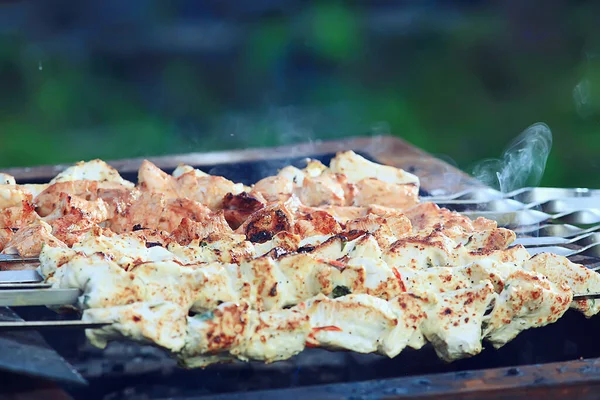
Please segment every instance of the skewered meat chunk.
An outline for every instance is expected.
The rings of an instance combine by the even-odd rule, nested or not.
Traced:
[[[370,178],[361,180],[355,184],[355,193],[351,205],[356,206],[368,206],[374,204],[387,207],[391,207],[403,210],[410,208],[418,204],[418,186],[414,184],[405,184],[401,185],[388,183],[374,178]]]
[[[16,182],[14,177],[8,174],[4,173],[0,173],[0,185],[16,185]]]
[[[21,205],[4,208],[0,212],[0,228],[20,228],[38,221],[40,218],[35,211],[35,209],[31,203],[27,201],[22,201]]]
[[[0,185],[0,209],[5,209],[11,207],[20,206],[24,201],[30,203],[32,202],[32,196],[30,193],[19,186],[15,185]]]
[[[231,193],[226,194],[223,200],[224,217],[232,228],[233,229],[237,229],[250,216],[255,212],[263,208],[266,202],[259,193],[252,195],[242,191],[242,193],[235,195]]]
[[[513,339],[522,331],[534,327],[540,327],[557,321],[566,311],[571,303],[573,294],[569,287],[563,284],[554,284],[542,275],[527,271],[519,270],[510,275],[505,281],[505,288],[499,296],[486,324],[484,335],[486,339],[492,343],[495,348],[499,348]]]
[[[84,199],[88,201],[92,201],[96,199],[98,190],[99,182],[88,180],[69,180],[54,183],[49,186],[34,199],[34,203],[36,207],[37,212],[41,217],[45,217],[52,213],[60,204],[61,194],[64,193]]]
[[[162,193],[168,199],[179,197],[179,190],[177,182],[175,178],[161,170],[155,165],[147,160],[144,160],[141,165],[138,171],[138,186],[141,191],[147,192]]]
[[[276,202],[288,200],[294,192],[295,185],[291,179],[281,175],[264,178],[253,185],[252,192],[261,194],[267,202]]]
[[[67,247],[67,245],[56,238],[51,233],[52,227],[43,221],[37,221],[36,223],[20,228],[12,237],[8,243],[4,247],[2,251],[3,254],[9,254],[18,255],[25,258],[38,256],[45,245],[52,247]]]
[[[493,285],[489,282],[453,292],[448,292],[435,296],[435,300],[430,303],[430,307],[426,309],[427,317],[422,326],[423,334],[433,345],[438,356],[445,361],[451,361],[475,355],[481,352],[482,348],[481,338],[482,334],[482,325],[485,313],[491,306],[496,297]]]
[[[582,265],[576,264],[564,257],[548,253],[541,253],[533,257],[523,264],[524,269],[534,271],[545,276],[554,283],[567,285],[572,291],[583,294],[600,292],[600,275]],[[571,307],[581,312],[588,318],[597,314],[600,310],[600,302],[593,299],[583,299],[572,302]]]
[[[118,172],[118,171],[103,161],[98,159],[85,162],[81,161],[59,173],[55,178],[50,181],[51,185],[59,182],[78,181],[95,181],[99,182],[99,187],[105,186],[103,187],[123,186],[133,188],[134,184],[123,179]]]
[[[339,152],[331,161],[330,166],[332,172],[346,175],[350,183],[357,183],[366,178],[376,178],[381,181],[393,184],[412,184],[419,185],[419,180],[416,176],[401,169],[390,166],[378,164],[370,161],[352,151]]]
[[[245,190],[242,184],[237,184],[222,177],[218,176],[200,176],[193,171],[190,171],[183,174],[177,178],[178,191],[179,197],[182,197],[197,201],[214,211],[222,209],[224,197],[229,193],[234,195],[239,194]]]
[[[179,357],[182,363],[189,367],[203,367],[215,362],[229,360],[237,358],[243,360],[257,360],[270,362],[287,359],[303,350],[307,335],[311,331],[307,315],[295,310],[277,310],[262,312],[252,311],[247,303],[243,302],[239,304],[225,303],[212,312],[188,318],[188,333],[185,346]]]
[[[86,310],[83,314],[82,320],[89,323],[111,321],[110,325],[97,329],[86,329],[86,335],[92,344],[100,348],[106,347],[108,341],[121,338],[129,338],[139,342],[155,344],[171,351],[176,352],[181,350],[185,344],[187,334],[186,327],[187,312],[177,305],[172,303],[166,302],[151,303],[147,302],[139,302],[126,305],[106,308],[95,308]]]
[[[10,228],[0,228],[0,251],[1,251],[5,248],[6,244],[10,242],[11,239],[14,234],[13,230]]]

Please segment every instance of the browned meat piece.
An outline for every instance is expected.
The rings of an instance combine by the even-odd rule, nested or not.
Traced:
[[[363,179],[356,183],[356,190],[352,204],[355,206],[368,206],[373,204],[388,207],[404,210],[412,207],[419,203],[418,192],[418,186],[413,184],[395,184],[382,181],[372,178]]]
[[[178,187],[177,180],[172,176],[166,173],[152,163],[144,159],[138,171],[138,187],[143,191],[161,193],[168,199],[178,197]]]
[[[342,228],[332,215],[325,211],[321,210],[307,210],[307,212],[301,212],[296,214],[295,217],[294,232],[298,235],[303,238],[316,235],[333,235],[341,232]]]
[[[61,193],[65,193],[80,197],[86,200],[96,200],[99,181],[92,181],[80,180],[78,181],[71,181],[59,182],[51,185],[47,188],[35,198],[34,203],[38,213],[41,217],[45,217],[54,211],[60,203]]]
[[[34,207],[30,202],[24,200],[20,206],[14,206],[3,209],[0,213],[0,228],[19,228],[30,224],[39,219]]]
[[[243,191],[243,185],[237,184],[219,176],[201,176],[194,171],[190,171],[181,175],[177,178],[178,190],[179,196],[191,199],[199,202],[204,205],[208,206],[211,210],[216,211],[222,208],[224,197],[229,193],[238,194]]]
[[[178,227],[183,219],[186,218],[196,221],[201,222],[209,220],[213,214],[209,208],[195,201],[183,198],[177,198],[168,201],[159,221],[158,229],[168,232],[171,232]]]
[[[10,241],[14,235],[13,229],[9,228],[0,228],[0,251],[1,251],[5,248],[6,244],[10,242]]]
[[[289,179],[283,176],[271,176],[261,180],[254,185],[252,191],[254,193],[259,193],[264,197],[267,202],[272,202],[285,201],[289,199],[294,191],[295,184]]]
[[[295,191],[302,204],[309,206],[338,205],[339,206],[345,205],[346,201],[344,188],[347,180],[342,175],[327,173],[313,178],[307,177],[304,178],[302,186]]]
[[[471,232],[475,230],[471,220],[467,217],[461,215],[444,208],[439,207],[433,203],[423,203],[404,211],[404,213],[410,220],[413,226],[413,232],[419,232],[423,231],[427,232],[436,229],[448,229],[454,227],[459,227],[465,231]],[[482,224],[482,221],[477,224]]]
[[[243,192],[236,195],[229,193],[223,198],[223,209],[225,218],[233,230],[236,229],[252,214],[265,206],[265,201],[261,201],[260,194],[253,195]]]
[[[244,233],[249,241],[256,243],[263,243],[269,240],[276,234],[283,231],[292,232],[294,223],[294,218],[291,212],[284,204],[277,203],[268,206],[254,213],[235,231],[237,232]]]
[[[157,229],[160,224],[162,215],[167,206],[167,202],[164,195],[160,193],[143,192],[140,197],[122,212],[116,215],[110,222],[109,226],[111,230],[117,233],[128,232],[138,227],[142,228]]]
[[[412,226],[408,218],[404,215],[385,217],[378,216],[370,213],[369,215],[349,221],[345,225],[345,231],[362,231],[372,233],[379,231],[384,234],[397,238],[401,238],[409,235],[412,231]]]
[[[140,192],[136,189],[124,188],[99,188],[97,192],[98,197],[102,199],[107,205],[110,219],[114,218],[118,214],[122,213],[140,196]]]
[[[38,257],[44,244],[53,247],[67,247],[67,245],[59,240],[51,234],[52,227],[43,221],[39,221],[39,223],[30,225],[22,228],[17,231],[3,249],[2,254],[14,254],[23,257]]]
[[[107,220],[109,215],[106,203],[102,199],[98,198],[89,201],[77,196],[62,192],[59,197],[59,201],[54,211],[43,219],[52,226],[52,232],[54,236],[69,246],[71,246],[77,242],[94,226]]]
[[[344,206],[325,206],[320,208],[333,216],[339,221],[343,222],[349,220],[358,218],[367,215],[368,209],[364,207]]]
[[[224,235],[232,234],[233,232],[227,223],[222,212],[218,212],[206,217],[206,218],[201,221],[193,221],[188,218],[183,218],[179,226],[171,234],[170,239],[173,240],[182,245],[187,245],[194,240],[201,240],[207,238],[209,235],[214,238],[222,237]]]
[[[12,185],[0,185],[0,209],[4,209],[10,207],[20,206],[23,201],[32,202],[32,195],[26,190],[24,188],[17,185]]]

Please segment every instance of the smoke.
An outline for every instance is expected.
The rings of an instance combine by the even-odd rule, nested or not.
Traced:
[[[477,164],[473,170],[473,176],[488,186],[498,189],[503,192],[509,192],[526,186],[536,186],[540,183],[552,145],[552,132],[545,123],[536,123],[528,128],[515,139],[506,149],[501,159],[486,159]]]

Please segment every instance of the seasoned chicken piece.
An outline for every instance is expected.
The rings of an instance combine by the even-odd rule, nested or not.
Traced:
[[[0,228],[19,228],[31,224],[40,219],[36,212],[32,204],[24,200],[20,206],[14,206],[2,209],[0,212]]]
[[[0,173],[0,185],[16,185],[16,181],[14,177],[8,174],[4,173]]]
[[[497,225],[495,221],[488,220],[480,217],[474,221],[456,212],[440,207],[433,203],[422,203],[402,212],[409,218],[413,226],[413,231],[417,234],[426,234],[434,230],[438,230],[460,232],[472,233],[478,231],[487,231],[496,229]]]
[[[283,231],[292,232],[294,220],[293,214],[285,203],[277,203],[268,206],[254,213],[236,230],[236,232],[245,234],[249,241],[256,243],[263,243],[271,239],[277,233]]]
[[[160,193],[148,192],[143,192],[138,199],[131,204],[125,211],[117,215],[111,220],[109,225],[110,229],[117,233],[132,231],[136,227],[156,229],[161,225],[161,219],[167,206],[167,201],[164,195]]]
[[[124,188],[98,188],[97,193],[98,198],[101,198],[106,204],[108,209],[109,215],[108,219],[112,219],[116,216],[124,213],[131,205],[134,202],[138,199],[141,194],[137,189],[131,189],[123,187]]]
[[[368,215],[368,209],[364,207],[341,206],[336,206],[328,205],[319,208],[327,212],[335,218],[338,222],[342,223]]]
[[[288,179],[295,187],[302,187],[304,179],[306,175],[305,171],[303,171],[293,166],[287,166],[279,171],[278,176]],[[313,166],[313,172],[315,169]],[[317,175],[320,175],[320,171]]]
[[[534,256],[523,264],[523,269],[536,272],[545,276],[552,282],[557,285],[566,284],[573,292],[578,294],[595,293],[600,292],[600,275],[582,265],[573,263],[564,257],[548,253],[541,253]],[[593,316],[600,312],[600,301],[593,299],[583,299],[572,302],[571,307],[581,312],[588,318]]]
[[[426,236],[417,236],[402,238],[394,243],[384,253],[383,258],[389,265],[399,267],[422,268],[445,266],[451,267],[463,265],[487,259],[501,263],[512,263],[521,265],[531,256],[523,246],[515,246],[504,250],[482,249],[471,251],[461,245],[456,246],[455,242],[439,231],[435,231]]]
[[[49,184],[21,184],[23,185],[19,185],[19,188],[28,193],[31,194],[32,198],[35,199],[36,197],[50,186]]]
[[[89,201],[77,196],[64,193],[60,193],[59,201],[53,212],[43,219],[52,226],[52,232],[54,236],[65,243],[70,246],[80,241],[85,233],[89,231],[94,226],[107,220],[109,215],[107,205],[102,199],[98,198],[92,201]]]
[[[107,255],[99,252],[88,255],[78,254],[73,255],[71,251],[65,251],[66,255],[69,259],[53,271],[53,286],[59,288],[73,288],[81,290],[82,294],[79,298],[77,306],[81,311],[90,308],[105,308],[129,304],[136,301],[140,301],[141,297],[132,284],[133,275],[122,268]],[[50,252],[58,257],[60,252]],[[40,272],[48,271],[41,267]]]
[[[393,243],[400,238],[407,236],[411,231],[411,225],[409,220],[405,216],[385,218],[371,214],[346,222],[345,231],[361,231],[368,232],[374,235],[381,247],[386,249]]]
[[[481,231],[468,232],[460,231],[452,228],[444,230],[443,232],[457,243],[464,245],[464,247],[470,251],[486,253],[486,252],[498,250],[503,250],[513,243],[516,238],[516,234],[512,231],[504,228],[497,228]]]
[[[396,208],[402,210],[409,209],[419,203],[418,190],[418,185],[412,184],[405,184],[401,185],[388,183],[374,178],[369,178],[361,180],[355,184],[355,193],[351,205],[354,206],[368,206],[373,204],[388,207]]]
[[[100,182],[99,187],[107,183],[106,187],[110,187],[115,186],[110,184],[132,188],[135,187],[133,183],[125,180],[119,175],[118,171],[103,161],[98,159],[87,162],[81,161],[59,173],[55,178],[50,181],[51,185],[59,182],[78,181],[96,181]]]
[[[84,255],[103,254],[107,257],[113,260],[123,269],[128,270],[141,263],[148,262],[155,262],[171,260],[181,262],[175,255],[153,241],[148,243],[147,235],[140,234],[139,231],[120,234],[116,234],[107,229],[103,230],[95,226],[84,236],[80,242],[73,245],[72,249]],[[53,257],[62,257],[59,253]]]
[[[187,367],[203,367],[215,363],[235,359],[239,359],[244,361],[255,360],[270,362],[287,359],[303,350],[310,327],[306,314],[297,310],[277,310],[262,312],[252,311],[247,303],[243,302],[239,304],[231,303],[224,303],[212,312],[204,314],[188,317],[188,328],[185,346],[179,356],[180,362]]]
[[[472,356],[482,352],[482,325],[485,313],[495,300],[497,296],[491,283],[486,282],[468,288],[432,296],[436,299],[430,303],[426,310],[427,317],[421,327],[423,334],[433,345],[438,356],[445,361],[450,362],[455,360]]]
[[[310,236],[321,235],[331,235],[339,233],[343,230],[341,227],[332,215],[325,211],[319,210],[305,210],[305,212],[300,211],[295,214],[294,232],[302,238]]]
[[[196,176],[201,177],[209,176],[210,175],[206,173],[189,165],[181,164],[179,164],[177,168],[173,171],[172,176],[176,178],[178,178],[182,175],[190,172],[195,174]]]
[[[501,347],[513,339],[521,332],[527,329],[544,326],[557,321],[568,309],[573,297],[573,293],[567,285],[563,283],[558,285],[551,282],[544,276],[533,272],[519,270],[510,275],[505,281],[505,287],[499,296],[486,324],[484,335],[487,340],[491,342],[496,349]]]
[[[415,236],[402,238],[392,244],[390,248],[384,251],[383,260],[391,266],[397,267],[424,268],[442,266],[451,266],[453,256],[454,244],[448,237],[438,232],[434,232],[429,235],[424,237]]]
[[[293,181],[284,176],[277,175],[275,176],[267,177],[254,184],[252,189],[252,193],[259,193],[264,197],[267,202],[275,202],[288,200],[292,195],[294,191],[295,185]]]
[[[2,251],[5,247],[7,243],[9,243],[12,238],[14,234],[13,230],[10,228],[0,228],[0,251]]]
[[[424,316],[417,301],[412,302],[410,297],[404,297],[396,302],[390,303],[378,298],[362,294],[353,294],[334,299],[330,299],[324,296],[319,296],[297,307],[299,310],[305,309],[310,318],[311,332],[307,340],[307,347],[321,347],[333,350],[348,350],[360,353],[370,353],[374,352],[391,357],[398,355],[406,346],[413,345],[417,348],[423,346],[423,341],[419,338],[418,327]],[[406,307],[399,306],[402,301]]]
[[[201,312],[212,310],[224,302],[239,302],[238,271],[238,266],[218,263],[213,263],[199,267],[194,265],[184,266],[172,261],[142,263],[130,271],[132,291],[137,294],[137,301],[165,301],[177,304],[186,310]]]
[[[416,176],[401,169],[390,166],[378,164],[370,161],[352,151],[339,152],[330,162],[330,167],[332,172],[347,175],[349,183],[357,183],[366,178],[375,178],[381,181],[396,185],[411,184],[419,185],[419,180]]]
[[[279,249],[287,253],[294,252],[300,247],[300,243],[301,239],[299,235],[284,231],[275,234],[272,239],[263,243],[254,243],[255,255],[258,257],[262,256],[274,249]]]
[[[0,185],[0,210],[10,207],[17,207],[21,206],[23,201],[31,203],[32,201],[32,195],[28,192],[19,186],[13,185]]]
[[[242,193],[235,195],[231,193],[226,194],[223,200],[223,209],[225,218],[233,230],[236,229],[251,215],[265,206],[266,202],[260,194],[249,194],[243,191]]]
[[[178,198],[178,184],[176,179],[172,176],[164,172],[155,165],[147,160],[144,160],[141,165],[138,171],[138,186],[141,191],[161,193],[168,199],[174,199]]]
[[[291,254],[281,257],[277,262],[277,266],[286,279],[284,287],[279,287],[279,283],[274,284],[274,291],[280,290],[285,290],[285,299],[281,302],[285,306],[295,305],[316,295],[322,293],[326,295],[331,294],[334,288],[335,281],[340,281],[340,274],[338,270],[325,262],[314,258],[306,254]],[[267,293],[261,294],[269,296],[272,294],[271,290]],[[267,302],[266,298],[263,304]]]
[[[216,228],[215,222],[222,223],[224,220],[221,214],[213,214],[209,208],[195,201],[184,198],[178,198],[174,199],[169,199],[166,203],[166,208],[162,211],[157,228],[164,231],[172,232],[181,225],[182,221],[186,219],[200,223],[207,223],[212,224],[212,228]],[[226,223],[219,227],[219,231],[231,232]]]
[[[314,177],[305,177],[302,186],[295,191],[295,193],[303,205],[310,206],[335,205],[341,206],[346,204],[344,187],[345,185],[345,178],[341,175],[327,173]]]
[[[359,257],[351,259],[347,262],[341,274],[340,285],[352,293],[365,293],[385,300],[389,300],[407,291],[401,277],[395,268],[389,266],[384,262],[378,259]]]
[[[104,348],[109,341],[127,338],[138,342],[154,344],[176,353],[181,350],[185,343],[187,331],[187,311],[176,304],[165,302],[138,302],[131,304],[106,308],[89,309],[84,311],[81,321],[88,322],[111,322],[113,323],[102,328],[86,330],[86,336],[95,347]]]
[[[178,190],[179,196],[194,200],[208,207],[215,212],[223,207],[223,198],[229,193],[236,195],[244,191],[244,185],[234,183],[220,176],[200,176],[193,171],[181,175],[177,179]]]
[[[87,200],[81,197],[75,195],[71,195],[63,192],[59,196],[59,200],[53,212],[44,218],[45,221],[50,222],[69,215],[76,211],[83,218],[87,218],[96,223],[100,223],[106,221],[108,218],[108,209],[106,204],[102,199],[98,198],[91,200]]]
[[[398,274],[401,278],[406,291],[417,293],[442,293],[465,289],[482,282],[492,282],[494,286],[495,290],[501,291],[504,286],[504,281],[498,272],[494,267],[488,268],[482,263],[473,263],[468,265],[457,267],[435,267],[422,270],[410,268],[397,268]]]
[[[25,258],[31,257],[35,257],[39,255],[44,245],[52,247],[67,247],[67,245],[56,238],[51,233],[52,229],[50,225],[40,220],[33,224],[21,228],[16,232],[5,246],[2,252],[4,254],[9,254],[18,255]]]
[[[210,213],[198,218],[194,221],[189,218],[183,218],[177,228],[172,231],[171,239],[182,245],[186,245],[195,240],[201,240],[207,238],[210,234],[214,237],[221,237],[231,235],[234,233],[233,232],[227,223],[222,212],[218,213]]]
[[[195,239],[183,246],[176,242],[168,244],[168,250],[174,254],[186,264],[207,263],[213,262],[232,263],[238,264],[243,261],[254,257],[255,253],[254,249],[251,243],[245,240],[245,235],[229,234],[231,235],[210,235],[202,238],[202,240]]]
[[[70,195],[79,197],[89,201],[96,200],[97,196],[99,182],[88,180],[71,180],[67,181],[63,181],[52,184],[41,193],[33,200],[38,213],[41,217],[45,217],[51,213],[60,205],[61,193],[65,193]]]

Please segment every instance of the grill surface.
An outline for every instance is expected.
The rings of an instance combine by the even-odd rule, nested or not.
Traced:
[[[210,367],[205,370],[181,370],[160,349],[128,343],[112,343],[104,352],[87,345],[83,331],[44,332],[45,339],[63,356],[78,369],[90,383],[90,387],[65,386],[76,398],[98,399],[143,398],[190,398],[203,395],[238,394],[278,388],[272,398],[288,398],[314,396],[333,398],[359,396],[413,396],[430,393],[450,394],[455,399],[462,386],[469,387],[473,390],[488,390],[504,386],[527,387],[554,384],[564,385],[592,381],[600,384],[600,375],[593,364],[572,362],[539,372],[538,364],[600,357],[600,342],[590,333],[600,331],[600,317],[586,319],[579,314],[569,311],[556,323],[543,328],[526,331],[500,350],[486,349],[478,356],[448,364],[439,360],[431,347],[416,351],[407,350],[394,359],[377,356],[348,353],[332,353],[322,350],[308,349],[290,360],[269,365],[258,363],[237,363]],[[302,167],[306,155],[261,161],[246,161],[215,165],[198,165],[202,170],[248,184],[275,173],[281,167],[291,164]],[[481,194],[464,194],[462,199],[472,201],[470,206],[450,204],[457,198],[441,200],[449,208],[484,211]],[[18,309],[19,314],[26,319],[57,319],[54,313],[42,307]],[[327,164],[334,153],[322,153],[310,156]],[[415,168],[404,162],[401,167],[419,173],[423,160],[418,159]],[[528,231],[529,236],[540,236],[539,225]],[[347,383],[343,385],[324,386],[320,389],[307,389],[311,385],[334,384]],[[358,151],[364,156],[373,160],[382,161],[367,151]],[[492,376],[495,383],[491,386],[481,377]],[[123,177],[135,181],[135,174],[124,172]],[[483,369],[507,367],[499,371],[482,371]],[[50,177],[19,181],[47,181]],[[385,380],[378,383],[363,383],[369,380]],[[593,263],[599,260],[588,257],[586,262]],[[447,372],[451,375],[426,375]],[[281,389],[297,388],[288,393]],[[430,194],[424,190],[421,195],[426,197]],[[76,318],[64,314],[61,318]],[[522,201],[522,197],[509,200]],[[392,381],[388,378],[403,378]]]

